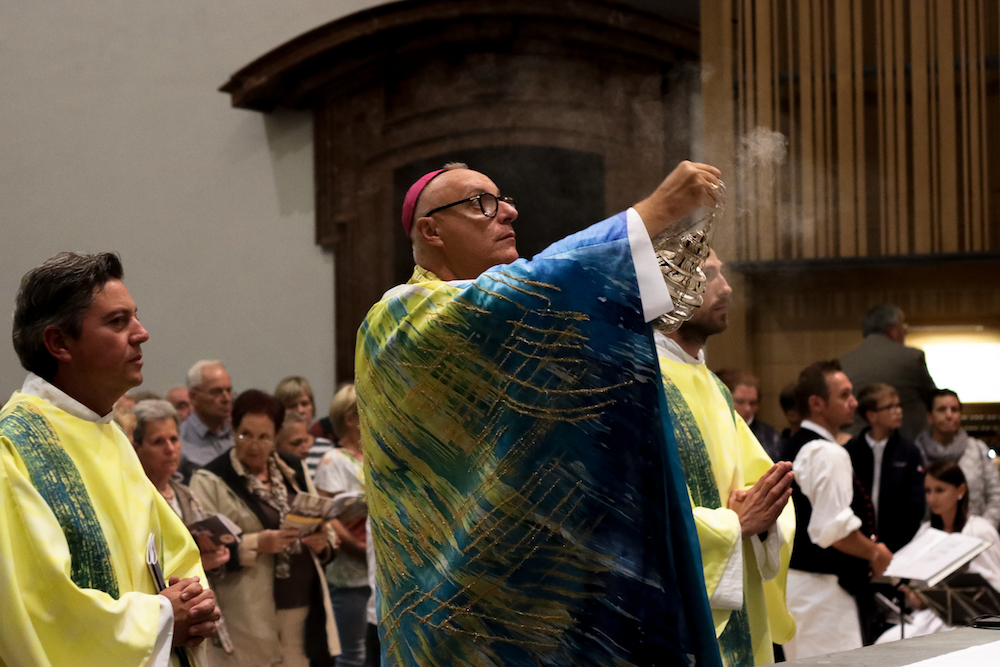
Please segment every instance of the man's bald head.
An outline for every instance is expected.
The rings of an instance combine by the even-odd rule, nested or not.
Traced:
[[[511,203],[498,201],[495,217],[489,217],[484,214],[477,196],[484,194],[500,197],[498,187],[485,175],[461,165],[456,165],[435,176],[425,185],[416,200],[410,236],[417,264],[433,272],[443,279],[473,279],[492,266],[513,262],[518,257],[512,224],[517,217],[517,211]]]

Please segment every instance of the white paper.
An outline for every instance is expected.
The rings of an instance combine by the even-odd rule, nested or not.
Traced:
[[[957,651],[914,663],[910,663],[907,667],[995,667],[998,663],[998,652],[1000,652],[1000,641],[998,641]]]
[[[934,586],[960,567],[971,560],[988,546],[983,540],[958,533],[948,533],[935,529],[928,529],[893,555],[893,559],[883,576],[887,578],[909,579],[920,582],[925,582],[927,586]]]

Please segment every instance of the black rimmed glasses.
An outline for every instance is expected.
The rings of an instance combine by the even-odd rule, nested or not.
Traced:
[[[499,202],[503,202],[508,204],[516,209],[516,203],[514,197],[503,195],[498,196],[490,193],[481,193],[481,194],[438,207],[430,211],[424,215],[429,216],[439,211],[463,204],[469,202],[475,202],[483,215],[489,218],[494,218],[497,214],[499,207]]]
[[[900,409],[901,411],[902,407],[899,402],[891,404],[884,406],[875,408],[874,411],[879,412]]]

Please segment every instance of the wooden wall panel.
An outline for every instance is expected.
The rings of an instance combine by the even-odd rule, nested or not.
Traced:
[[[734,227],[721,231],[735,251],[734,260],[758,262],[781,260],[1000,252],[1000,190],[997,146],[1000,126],[990,115],[1000,94],[1000,4],[994,0],[715,0],[703,4],[702,29],[705,35],[733,35],[724,45],[734,50],[728,76],[714,76],[703,83],[706,112],[705,131],[716,151],[726,142],[737,167],[728,181],[736,215]],[[785,133],[789,151],[786,164],[748,163],[739,152],[757,127]],[[736,116],[729,122],[709,107],[725,95],[732,96]],[[711,163],[717,154],[707,149],[705,159]]]

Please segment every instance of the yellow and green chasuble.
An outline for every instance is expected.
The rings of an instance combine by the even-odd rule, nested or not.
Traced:
[[[749,489],[773,464],[744,421],[734,412],[730,392],[703,363],[686,363],[665,356],[660,349],[659,358],[664,388],[691,497],[695,522],[701,547],[707,593],[712,598],[720,584],[740,539],[741,530],[738,516],[726,506],[733,489]],[[777,521],[786,542],[781,546],[780,569],[775,579],[763,583],[751,540],[742,540],[743,576],[743,609],[735,611],[713,607],[712,613],[724,663],[731,665],[769,664],[774,661],[772,643],[783,643],[794,635],[795,626],[785,604],[785,585],[795,526],[793,505],[790,500]]]
[[[146,477],[129,441],[116,424],[93,422],[71,415],[39,397],[16,392],[0,413],[0,620],[0,665],[99,667],[146,665],[153,653],[159,627],[160,605],[145,557],[149,534],[155,534],[165,576],[198,576],[206,583],[198,549],[187,529]],[[188,651],[192,665],[203,664],[204,649]],[[170,665],[180,664],[174,654]]]

